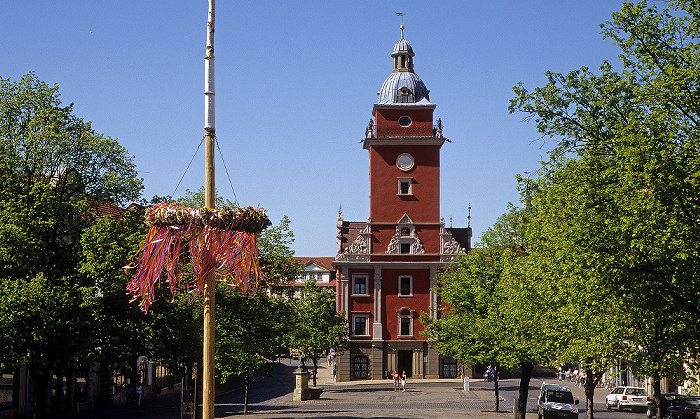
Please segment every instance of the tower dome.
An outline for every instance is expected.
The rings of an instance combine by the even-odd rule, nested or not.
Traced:
[[[401,38],[394,46],[392,53],[392,57],[396,54],[402,54],[406,53],[411,54],[412,57],[414,54],[413,50],[410,44],[403,38]]]
[[[413,56],[415,55],[411,46],[403,37],[403,32],[400,40],[395,44],[391,54],[393,61],[393,70],[391,75],[386,79],[378,93],[378,104],[424,104],[429,103],[429,91],[421,79],[415,73],[413,67]]]

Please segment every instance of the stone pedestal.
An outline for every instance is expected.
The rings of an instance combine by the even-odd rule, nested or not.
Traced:
[[[295,389],[293,393],[293,401],[302,401],[310,399],[311,395],[308,386],[309,373],[306,369],[302,370],[298,369],[294,371],[296,378],[296,384]]]

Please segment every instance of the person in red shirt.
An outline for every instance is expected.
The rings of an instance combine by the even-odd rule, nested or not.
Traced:
[[[394,390],[395,392],[398,390],[399,386],[399,380],[400,378],[399,373],[395,370],[393,374],[394,386]]]

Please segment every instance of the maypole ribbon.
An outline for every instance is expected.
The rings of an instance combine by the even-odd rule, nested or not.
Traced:
[[[249,207],[231,209],[225,208],[219,211],[205,208],[195,209],[167,203],[153,206],[146,211],[145,222],[151,227],[135,259],[131,264],[124,266],[124,270],[137,269],[126,289],[131,296],[133,301],[140,299],[140,305],[143,311],[147,312],[154,298],[154,289],[165,270],[165,281],[173,294],[182,289],[194,289],[199,293],[203,292],[205,280],[209,273],[214,272],[218,280],[224,281],[238,288],[243,292],[256,287],[261,275],[258,262],[257,235],[271,224],[264,209]],[[188,246],[190,259],[195,275],[191,281],[184,280],[181,261],[183,244]]]

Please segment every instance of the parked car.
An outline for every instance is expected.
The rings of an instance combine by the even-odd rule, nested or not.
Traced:
[[[666,418],[673,419],[695,419],[700,411],[700,397],[686,396],[682,396],[676,400],[669,406]]]
[[[660,419],[666,417],[668,410],[669,406],[672,404],[682,396],[678,394],[672,393],[662,393],[660,396],[660,403],[658,407],[656,405],[653,400],[649,400],[647,406],[647,417],[650,418],[656,417]]]
[[[538,400],[538,419],[561,418],[577,419],[579,414],[577,406],[579,401],[574,399],[570,388],[566,386],[542,383]]]
[[[648,395],[645,389],[637,387],[629,387],[623,386],[614,388],[611,393],[606,396],[606,406],[608,410],[615,408],[620,411],[624,408],[628,408],[632,409],[636,408],[641,410],[647,408],[647,397]]]

